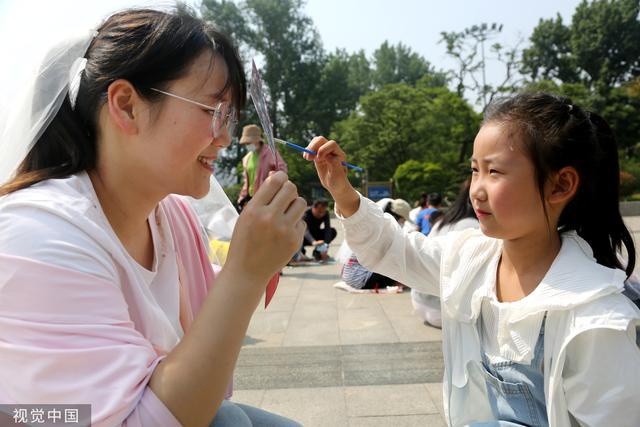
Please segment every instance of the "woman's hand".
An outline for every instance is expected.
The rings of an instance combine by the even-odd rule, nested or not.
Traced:
[[[261,287],[290,260],[292,256],[301,246],[306,225],[302,219],[306,206],[305,200],[298,196],[296,186],[287,179],[287,175],[282,172],[275,172],[267,178],[244,208],[235,227],[225,268],[234,269],[236,275],[242,275],[250,281]]]
[[[350,216],[357,211],[359,204],[359,197],[357,193],[350,183],[347,176],[347,168],[340,163],[346,160],[346,155],[334,140],[328,140],[321,136],[317,136],[310,143],[307,148],[316,152],[316,156],[307,153],[303,154],[305,159],[314,161],[318,176],[324,188],[328,190],[336,202],[337,207],[341,214],[346,217]]]

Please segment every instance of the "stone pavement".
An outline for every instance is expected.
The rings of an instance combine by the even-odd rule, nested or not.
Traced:
[[[441,387],[442,372],[441,331],[424,325],[412,312],[409,292],[394,294],[350,294],[331,285],[339,279],[339,265],[285,267],[278,290],[269,308],[265,310],[263,302],[253,315],[236,368],[234,400],[259,407],[294,419],[306,426],[444,426]],[[625,218],[637,242],[640,234],[640,217]],[[334,221],[339,233],[332,250],[337,250],[341,237],[339,225]]]

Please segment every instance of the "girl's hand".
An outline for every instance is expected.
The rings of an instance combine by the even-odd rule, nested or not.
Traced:
[[[243,209],[233,233],[225,268],[233,268],[236,275],[241,275],[264,290],[265,283],[291,259],[293,255],[301,246],[306,225],[302,219],[306,206],[305,200],[298,196],[296,186],[287,179],[287,175],[281,171],[270,175]]]
[[[304,152],[304,158],[308,160],[313,160],[321,183],[331,194],[334,199],[341,214],[347,217],[351,215],[357,211],[359,204],[359,197],[357,193],[350,183],[347,177],[347,168],[340,163],[346,160],[346,155],[334,140],[328,140],[321,136],[317,136],[310,143],[307,148],[316,152],[316,156]]]

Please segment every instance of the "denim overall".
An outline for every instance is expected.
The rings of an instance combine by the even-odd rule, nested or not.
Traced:
[[[546,318],[545,314],[535,348],[534,355],[530,365],[507,361],[491,364],[485,353],[482,354],[485,380],[487,387],[489,402],[496,420],[470,424],[475,427],[517,426],[548,427],[544,390],[544,369],[543,365],[544,347],[544,331]]]

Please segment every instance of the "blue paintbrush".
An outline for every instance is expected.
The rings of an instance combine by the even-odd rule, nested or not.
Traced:
[[[274,141],[299,151],[314,155],[318,155],[316,152],[292,143],[288,142],[278,138],[274,138]],[[364,169],[358,166],[345,162],[341,162],[341,164],[351,169],[358,171],[364,171]]]

